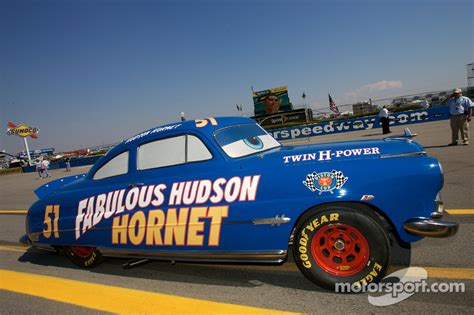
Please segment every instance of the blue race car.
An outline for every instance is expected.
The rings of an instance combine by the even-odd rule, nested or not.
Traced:
[[[410,243],[425,237],[449,237],[457,232],[458,224],[439,220],[443,213],[443,205],[438,195],[444,183],[440,162],[426,154],[421,146],[407,137],[396,137],[379,140],[341,142],[299,146],[283,146],[251,119],[239,117],[225,117],[181,122],[148,130],[123,141],[98,161],[87,174],[63,178],[42,186],[35,191],[40,199],[31,206],[26,219],[27,234],[21,239],[37,248],[61,250],[76,264],[83,267],[93,267],[105,257],[121,257],[185,261],[268,263],[279,264],[285,262],[291,249],[298,267],[308,279],[325,288],[334,289],[336,283],[368,284],[379,281],[387,271],[391,254],[391,242]]]

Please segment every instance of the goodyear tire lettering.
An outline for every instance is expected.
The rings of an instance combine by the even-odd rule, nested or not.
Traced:
[[[333,290],[337,283],[347,283],[361,286],[376,282],[383,278],[390,260],[390,244],[387,233],[383,228],[386,224],[374,214],[370,214],[371,209],[363,205],[357,204],[340,204],[323,205],[311,210],[302,217],[295,230],[295,239],[293,250],[296,264],[305,277],[320,286]],[[357,242],[357,247],[354,247],[354,242]]]
[[[300,258],[303,262],[303,266],[309,270],[312,266],[312,265],[307,254],[310,249],[308,249],[308,241],[309,237],[306,232],[306,228],[309,232],[309,233],[314,232],[317,227],[339,220],[339,213],[330,213],[329,218],[325,215],[321,215],[321,216],[312,220],[310,224],[306,225],[306,227],[301,230],[301,236],[298,243],[302,246],[299,246],[298,250],[300,254]]]

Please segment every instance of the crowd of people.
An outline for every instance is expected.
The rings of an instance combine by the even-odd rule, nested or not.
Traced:
[[[51,175],[49,172],[50,166],[50,162],[48,158],[44,157],[40,157],[35,160],[35,162],[36,170],[40,179],[51,177]],[[67,157],[63,159],[63,160],[65,164],[65,172],[70,172],[71,170],[71,165],[70,161],[71,161],[69,157]]]
[[[40,179],[46,178],[51,176],[49,172],[50,163],[48,159],[44,158],[40,158],[36,160],[36,170],[38,173]]]

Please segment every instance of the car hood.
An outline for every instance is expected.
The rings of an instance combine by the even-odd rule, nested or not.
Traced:
[[[55,191],[61,188],[76,182],[83,179],[86,175],[87,174],[80,174],[78,175],[74,175],[51,181],[41,186],[37,189],[35,190],[35,194],[41,199],[49,195]]]
[[[421,145],[407,138],[387,138],[380,140],[350,141],[326,143],[298,146],[283,146],[278,150],[270,151],[263,157],[272,157],[282,159],[285,164],[301,163],[315,161],[332,161],[351,160],[368,159],[392,157],[416,155],[427,155]]]

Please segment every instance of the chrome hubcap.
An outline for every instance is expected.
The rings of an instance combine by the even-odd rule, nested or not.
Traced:
[[[337,239],[334,244],[335,249],[340,250],[344,250],[345,245],[343,240],[339,239]]]

